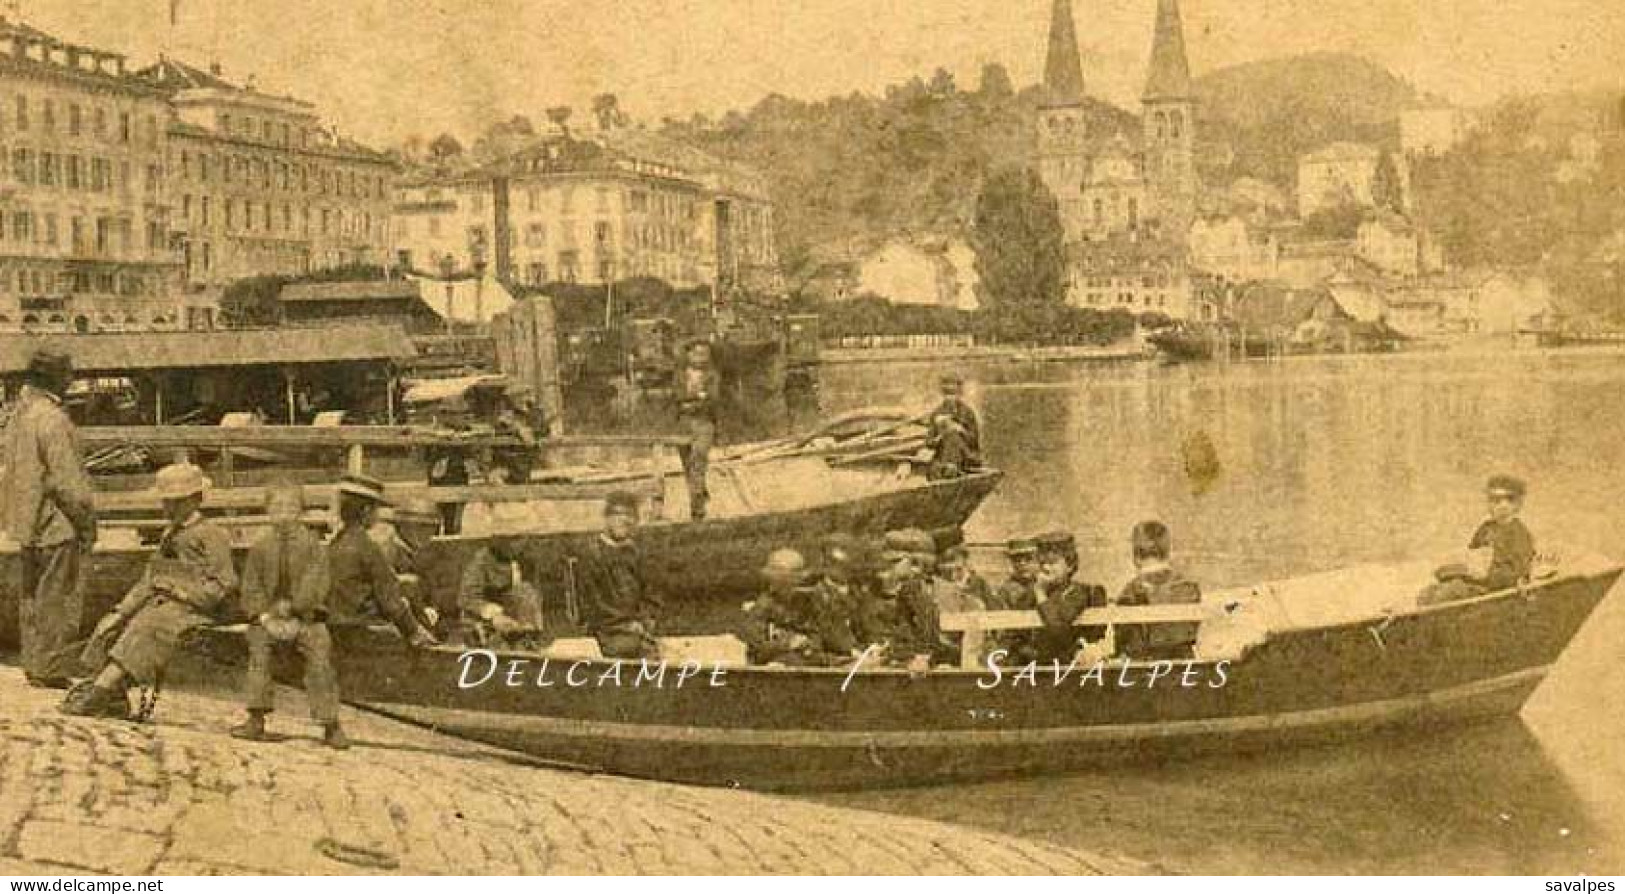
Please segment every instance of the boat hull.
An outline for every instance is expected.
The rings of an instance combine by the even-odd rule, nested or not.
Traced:
[[[936,671],[922,676],[886,669],[846,671],[746,667],[697,674],[674,686],[680,668],[668,667],[660,685],[633,685],[639,667],[600,661],[565,661],[440,649],[413,652],[387,636],[360,631],[340,649],[342,683],[347,700],[446,732],[590,770],[702,784],[790,790],[890,786],[1075,770],[1134,761],[1343,741],[1384,728],[1446,724],[1516,712],[1621,573],[1615,568],[1568,577],[1523,593],[1507,593],[1382,619],[1279,632],[1233,661],[1109,666],[1094,676],[1079,667],[1058,684],[1050,666],[1022,679],[1017,669]]]

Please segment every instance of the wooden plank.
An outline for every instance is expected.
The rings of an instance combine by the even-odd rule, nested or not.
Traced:
[[[1113,624],[1142,624],[1197,623],[1216,619],[1225,615],[1221,606],[1207,603],[1142,606],[1111,606],[1086,610],[1073,622],[1075,626],[1105,626]],[[1039,629],[1045,626],[1037,611],[981,611],[943,614],[940,620],[941,629],[948,632],[1019,630]]]
[[[284,448],[315,448],[460,446],[475,448],[523,446],[519,437],[486,432],[472,433],[415,426],[343,426],[325,429],[306,426],[259,426],[240,428],[225,428],[214,426],[96,426],[79,429],[83,444],[93,447],[136,445],[154,448],[177,448],[188,447],[218,449],[242,447]],[[541,447],[564,449],[588,447],[634,447],[667,448],[687,445],[688,439],[676,436],[595,435],[552,438],[543,441]]]
[[[385,492],[391,501],[399,501],[409,496],[424,495],[438,504],[593,501],[603,500],[613,491],[626,491],[643,498],[651,498],[659,493],[658,483],[647,478],[593,482],[521,485],[478,485],[431,487],[420,485],[388,484]],[[204,509],[218,511],[251,511],[263,509],[267,489],[262,486],[212,489],[205,498]],[[98,512],[109,514],[157,514],[160,504],[150,491],[127,492],[99,492],[95,495]],[[319,508],[331,505],[334,486],[323,484],[303,486],[306,507]]]

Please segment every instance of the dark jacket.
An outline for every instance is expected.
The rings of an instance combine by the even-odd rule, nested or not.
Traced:
[[[859,627],[863,640],[874,645],[888,644],[891,660],[902,663],[917,655],[929,655],[934,662],[955,660],[942,641],[938,610],[930,590],[923,581],[909,581],[895,594],[875,593],[868,599],[862,612]]]
[[[637,622],[650,627],[658,619],[662,606],[661,598],[646,584],[641,552],[634,541],[613,542],[601,534],[579,557],[579,585],[586,626],[594,632],[622,629]]]
[[[241,610],[251,620],[270,610],[278,601],[290,601],[295,616],[305,621],[319,621],[328,614],[328,566],[323,544],[313,532],[301,525],[286,530],[271,528],[250,549],[245,560],[241,585]]]
[[[128,615],[152,593],[164,595],[182,603],[203,615],[214,616],[237,590],[238,579],[233,561],[230,535],[221,526],[195,512],[184,524],[167,528],[141,582],[121,601],[119,612]]]
[[[1157,658],[1177,650],[1188,650],[1195,645],[1199,631],[1198,623],[1172,623],[1151,625],[1118,625],[1117,648],[1120,653],[1131,658]],[[1117,600],[1119,605],[1138,606],[1197,604],[1201,602],[1201,589],[1196,583],[1185,578],[1173,569],[1165,567],[1140,574],[1125,585]]]
[[[362,527],[342,528],[328,547],[330,588],[329,595],[330,622],[337,624],[361,623],[379,617],[393,622],[403,635],[411,635],[419,627],[400,591],[398,580],[382,550]]]
[[[675,393],[679,416],[700,418],[715,422],[717,417],[718,402],[720,395],[721,383],[719,374],[711,367],[699,370],[684,366],[678,369],[675,376]]]
[[[1515,518],[1503,524],[1494,520],[1486,521],[1475,533],[1469,545],[1470,549],[1492,548],[1493,556],[1483,584],[1492,592],[1514,587],[1529,579],[1535,554],[1535,547],[1532,535],[1520,519]]]

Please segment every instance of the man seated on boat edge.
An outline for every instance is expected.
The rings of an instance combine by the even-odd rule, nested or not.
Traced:
[[[1477,528],[1468,545],[1469,561],[1447,564],[1436,571],[1436,581],[1418,595],[1417,604],[1424,607],[1467,599],[1519,586],[1529,581],[1534,571],[1536,552],[1534,538],[1519,516],[1527,494],[1527,483],[1511,475],[1499,474],[1490,478],[1486,485],[1489,517]]]
[[[158,471],[154,486],[169,522],[142,578],[97,626],[80,658],[92,679],[71,689],[61,706],[63,714],[124,719],[131,716],[127,691],[132,682],[154,688],[186,636],[214,622],[216,614],[239,586],[233,559],[230,535],[219,524],[201,515],[200,508],[211,483],[200,468],[189,463],[174,463]]]
[[[916,528],[889,532],[885,535],[877,584],[863,608],[859,623],[860,636],[868,645],[879,648],[882,659],[891,664],[908,667],[911,671],[924,672],[939,663],[953,665],[958,663],[957,648],[944,637],[939,624],[940,613],[930,590],[929,575],[935,556],[935,542],[928,533]]]
[[[661,654],[656,632],[663,605],[661,597],[648,584],[636,535],[638,523],[638,502],[634,495],[624,492],[614,492],[605,500],[604,527],[579,558],[579,582],[586,625],[595,638],[604,657],[624,659],[658,659]]]
[[[386,504],[382,481],[352,472],[342,477],[336,489],[340,528],[328,546],[330,585],[328,627],[357,626],[379,619],[388,620],[415,648],[436,645],[438,641],[418,620],[403,596],[394,570],[368,532],[380,507]]]
[[[402,595],[423,626],[433,632],[440,634],[441,610],[429,589],[433,582],[430,547],[434,538],[441,530],[443,518],[438,506],[429,496],[410,497],[395,507],[389,522],[375,524],[369,533],[379,545],[396,576]]]
[[[522,578],[517,541],[511,536],[496,536],[476,552],[463,569],[458,596],[462,627],[470,644],[534,650],[542,645],[544,623],[540,595],[532,584]]]
[[[1138,523],[1131,532],[1131,550],[1136,574],[1119,593],[1115,604],[1126,606],[1145,606],[1201,603],[1202,597],[1199,585],[1180,574],[1171,564],[1171,533],[1165,524],[1153,520]],[[1114,651],[1122,657],[1135,661],[1187,660],[1194,656],[1200,625],[1192,622],[1154,624],[1120,624],[1115,627]]]
[[[940,377],[939,384],[942,400],[927,418],[933,455],[927,474],[930,480],[943,480],[957,478],[981,468],[981,432],[979,420],[974,410],[963,398],[964,380],[958,373],[946,373]]]
[[[243,684],[247,720],[231,730],[232,737],[252,741],[271,741],[265,722],[274,709],[274,686],[271,667],[272,655],[280,647],[293,647],[303,659],[304,687],[312,719],[323,729],[323,743],[338,750],[350,747],[340,725],[338,680],[332,662],[332,640],[325,622],[328,616],[328,560],[321,539],[302,522],[303,494],[298,483],[280,482],[267,489],[265,508],[272,525],[251,547],[244,563],[240,593],[240,609],[250,619],[246,633],[249,656]]]

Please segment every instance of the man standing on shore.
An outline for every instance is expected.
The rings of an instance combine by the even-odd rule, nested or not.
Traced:
[[[40,350],[31,357],[17,406],[5,430],[6,470],[3,483],[7,530],[21,550],[21,585],[18,591],[23,666],[30,686],[67,689],[75,651],[67,647],[78,641],[83,607],[82,582],[83,566],[97,538],[92,486],[84,464],[77,431],[62,407],[62,398],[73,378],[71,359],[63,354]]]

